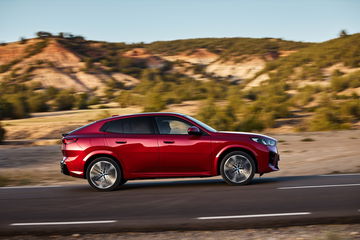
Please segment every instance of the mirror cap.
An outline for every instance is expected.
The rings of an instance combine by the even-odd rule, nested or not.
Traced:
[[[192,126],[188,128],[188,134],[191,135],[201,135],[201,131],[198,127],[194,126]]]

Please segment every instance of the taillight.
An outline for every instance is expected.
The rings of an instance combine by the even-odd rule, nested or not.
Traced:
[[[75,142],[79,139],[77,138],[63,138],[62,140],[63,144],[70,144]]]

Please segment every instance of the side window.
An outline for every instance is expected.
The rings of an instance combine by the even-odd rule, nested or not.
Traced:
[[[152,118],[146,117],[135,117],[131,118],[123,119],[125,120],[123,123],[123,133],[126,134],[155,134]]]
[[[118,120],[116,120],[107,122],[101,127],[101,131],[115,133],[123,133],[123,124],[124,120],[122,119]]]
[[[159,131],[160,134],[177,134],[186,135],[188,134],[187,129],[192,126],[191,124],[181,119],[174,117],[169,117],[163,116],[165,117],[156,117],[156,121]]]

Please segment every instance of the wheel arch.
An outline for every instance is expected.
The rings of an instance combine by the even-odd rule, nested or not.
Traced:
[[[123,166],[119,159],[111,152],[110,151],[108,152],[96,152],[92,154],[90,154],[86,157],[84,167],[84,175],[83,175],[85,179],[87,178],[86,174],[88,166],[96,159],[100,157],[107,157],[112,159],[117,163],[119,167],[121,172],[121,176],[124,177],[124,171]]]
[[[229,153],[235,151],[242,151],[248,154],[254,159],[255,167],[256,167],[255,172],[258,172],[258,163],[256,155],[252,150],[246,147],[239,145],[232,145],[234,146],[229,146],[225,148],[224,147],[221,151],[220,150],[216,156],[214,166],[215,166],[214,173],[215,171],[216,175],[220,175],[220,167],[222,159]]]

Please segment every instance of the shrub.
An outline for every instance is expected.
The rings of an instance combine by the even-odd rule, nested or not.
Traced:
[[[0,143],[2,143],[4,141],[5,137],[6,130],[3,128],[1,122],[0,123]]]
[[[49,110],[49,105],[48,107],[46,96],[42,94],[37,94],[30,96],[27,100],[27,104],[28,102],[30,112],[45,112]]]
[[[301,141],[306,142],[311,142],[316,141],[312,138],[304,138],[302,139],[301,140]]]
[[[72,93],[68,91],[64,90],[63,90],[56,96],[55,101],[55,106],[58,111],[64,110],[68,110],[72,109],[74,105],[75,99]]]
[[[13,108],[12,104],[5,100],[4,98],[0,97],[0,119],[11,118],[12,116]]]
[[[338,112],[336,108],[332,106],[328,106],[330,107],[322,107],[316,110],[314,117],[311,119],[309,125],[307,129],[311,131],[319,131],[334,130],[345,129],[349,129],[351,125],[345,121],[344,117],[338,114]]]
[[[25,96],[20,94],[13,94],[8,97],[8,101],[12,106],[12,114],[11,112],[12,118],[21,118],[28,117],[29,115],[29,108]]]
[[[210,99],[207,99],[204,105],[199,111],[198,115],[196,117],[200,120],[205,122],[209,125],[218,130],[234,130],[237,119],[235,113],[233,112],[235,112],[231,105],[229,105],[223,108],[217,107],[213,98],[208,98]]]
[[[265,126],[259,115],[255,114],[249,114],[251,115],[247,115],[241,119],[236,128],[239,131],[254,131],[252,130],[262,131],[265,127]]]
[[[87,109],[88,107],[88,94],[86,93],[81,93],[77,95],[76,96],[76,108],[81,109]]]
[[[163,110],[165,108],[166,104],[162,97],[161,93],[156,91],[152,92],[153,91],[150,91],[146,94],[145,99],[144,108],[144,112],[155,112]]]

